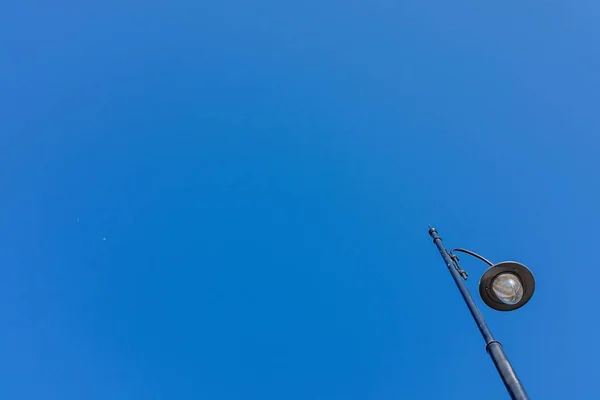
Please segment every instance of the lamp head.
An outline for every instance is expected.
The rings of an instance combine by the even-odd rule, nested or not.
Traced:
[[[499,311],[510,311],[518,309],[527,303],[533,295],[535,288],[535,283],[533,275],[530,270],[522,264],[511,261],[507,261],[496,264],[488,269],[483,275],[479,284],[479,290],[482,300],[490,307]]]

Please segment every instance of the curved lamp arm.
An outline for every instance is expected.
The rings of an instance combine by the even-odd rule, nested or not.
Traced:
[[[456,248],[452,250],[451,253],[456,252],[460,252],[468,254],[474,257],[479,259],[484,262],[490,266],[494,266],[494,264],[490,261],[482,256],[472,251],[466,249],[460,248]]]

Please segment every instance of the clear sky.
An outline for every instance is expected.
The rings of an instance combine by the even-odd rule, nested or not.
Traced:
[[[600,147],[600,8],[596,2],[400,1],[56,1],[4,0],[0,10],[0,398],[45,400],[246,399],[272,400],[505,399],[507,395],[484,349],[484,343],[427,233],[428,223],[436,226],[449,247],[468,247],[495,261],[520,260],[536,275],[537,291],[528,306],[509,314],[481,307],[495,335],[503,344],[532,399],[598,399],[599,370],[598,251]],[[485,264],[462,257],[474,295]]]

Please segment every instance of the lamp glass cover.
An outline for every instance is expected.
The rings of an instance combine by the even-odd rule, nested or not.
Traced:
[[[511,305],[517,304],[522,299],[524,291],[521,281],[515,274],[509,273],[502,273],[495,278],[492,283],[492,289],[499,300],[506,304]]]

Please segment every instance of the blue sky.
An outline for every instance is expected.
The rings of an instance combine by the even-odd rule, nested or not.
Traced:
[[[526,307],[508,314],[481,307],[533,399],[590,399],[598,397],[599,325],[595,284],[600,278],[597,262],[600,149],[599,8],[595,2],[528,2],[342,1],[99,2],[7,0],[0,5],[0,313],[1,399],[262,399],[368,400],[410,399],[503,399],[507,397],[477,330],[427,232],[428,223],[436,226],[449,247],[468,247],[495,261],[514,259],[529,265],[537,278],[536,294]],[[486,265],[463,256],[473,294]]]

